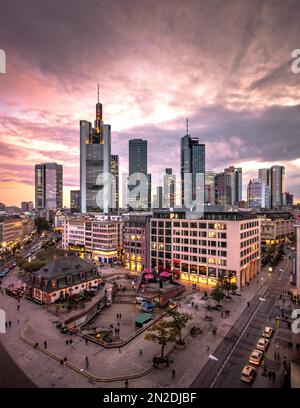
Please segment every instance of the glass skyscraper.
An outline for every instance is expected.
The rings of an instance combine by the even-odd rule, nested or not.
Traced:
[[[47,210],[62,209],[63,199],[63,166],[55,163],[43,163],[35,165],[35,210]]]
[[[192,201],[195,203],[197,199],[198,204],[204,204],[204,194],[205,172],[205,144],[201,144],[198,138],[192,138],[188,133],[188,128],[187,130],[187,134],[181,138],[181,184],[182,206],[191,207]]]
[[[130,139],[129,142],[129,182],[128,186],[129,198],[129,210],[145,210],[151,208],[151,176],[148,172],[147,161],[147,140],[137,139]]]
[[[111,126],[103,123],[102,116],[102,105],[99,101],[99,87],[98,90],[98,101],[96,105],[96,118],[93,128],[91,123],[85,120],[80,120],[80,185],[81,213],[92,212],[101,212],[108,213],[111,209],[111,179],[110,175],[111,169]]]

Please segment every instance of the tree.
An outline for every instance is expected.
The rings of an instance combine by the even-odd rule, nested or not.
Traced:
[[[213,290],[211,294],[212,298],[220,304],[220,302],[225,296],[225,295],[221,286],[218,284]]]
[[[219,284],[220,288],[226,291],[227,291],[227,297],[229,297],[230,290],[233,291],[237,289],[237,285],[236,284],[232,282],[232,279],[235,275],[231,273],[228,274],[230,275],[220,277],[219,280]]]
[[[35,223],[37,230],[38,233],[41,233],[43,231],[50,231],[51,227],[49,222],[44,218],[38,217],[37,219],[36,217]]]
[[[175,336],[179,336],[179,338],[177,342],[179,344],[184,344],[184,342],[182,339],[182,331],[186,326],[188,322],[188,321],[192,319],[192,315],[191,315],[187,313],[181,313],[175,309],[174,309],[169,312],[173,319],[172,325],[174,330]]]
[[[145,336],[145,340],[160,344],[161,346],[161,354],[160,359],[161,361],[165,361],[164,353],[164,349],[168,342],[174,342],[176,338],[176,336],[172,322],[164,320],[159,320],[159,321],[152,325],[148,330],[148,331]]]

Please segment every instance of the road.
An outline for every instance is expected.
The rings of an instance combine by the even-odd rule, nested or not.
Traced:
[[[288,261],[287,257],[276,269],[260,289],[251,302],[249,307],[245,309],[214,353],[218,361],[209,360],[193,382],[191,388],[225,387],[227,388],[249,386],[240,382],[240,373],[245,364],[247,364],[249,355],[254,348],[263,328],[268,325],[271,325],[269,319],[275,314],[275,302],[279,294],[281,294],[289,278]],[[285,269],[285,273],[279,272],[279,268]],[[261,302],[260,298],[267,299]],[[274,326],[274,317],[271,324]]]

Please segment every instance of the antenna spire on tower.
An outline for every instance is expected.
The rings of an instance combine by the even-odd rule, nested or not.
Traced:
[[[186,133],[188,136],[188,117],[186,120]]]
[[[97,86],[97,101],[99,104],[99,83]]]

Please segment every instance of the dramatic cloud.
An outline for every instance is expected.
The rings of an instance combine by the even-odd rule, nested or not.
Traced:
[[[17,204],[23,199],[33,199],[34,164],[43,161],[56,161],[64,165],[64,184],[68,190],[79,183],[79,119],[94,121],[96,85],[99,81],[105,122],[112,125],[112,152],[120,155],[121,173],[127,171],[128,139],[141,137],[148,139],[149,171],[155,173],[154,182],[161,183],[164,168],[173,167],[174,173],[179,172],[179,150],[180,138],[185,132],[185,118],[190,117],[190,132],[206,143],[207,169],[218,171],[229,165],[242,165],[244,170],[244,188],[250,177],[255,177],[260,166],[279,163],[287,166],[287,189],[300,197],[298,178],[300,163],[299,131],[300,127],[299,110],[300,76],[291,72],[291,54],[293,49],[300,48],[300,6],[298,1],[252,0],[247,1],[199,0],[76,0],[2,0],[0,19],[0,48],[7,52],[7,74],[0,74],[0,177],[0,201]]]

